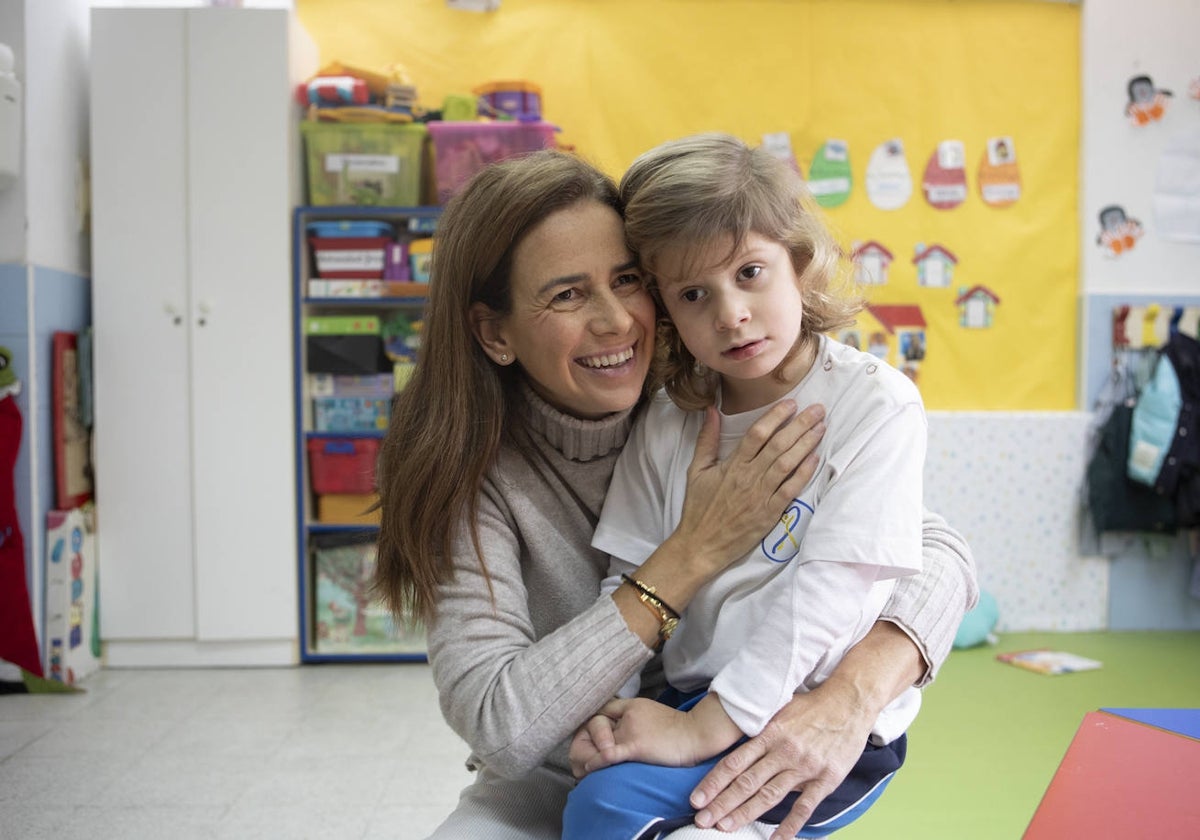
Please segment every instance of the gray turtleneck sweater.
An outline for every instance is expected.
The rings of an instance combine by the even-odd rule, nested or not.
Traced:
[[[631,677],[651,661],[653,654],[627,626],[610,596],[597,596],[609,559],[590,545],[615,463],[633,422],[627,412],[598,421],[584,421],[562,414],[525,389],[524,417],[528,423],[533,449],[527,454],[505,446],[481,488],[477,521],[488,577],[484,577],[465,527],[456,541],[453,579],[440,590],[437,618],[428,629],[429,656],[445,719],[473,750],[473,761],[504,777],[518,778],[540,765],[570,775],[566,749],[573,732]],[[882,615],[902,627],[919,646],[929,666],[926,683],[948,653],[962,615],[977,596],[973,562],[967,544],[938,516],[925,514],[923,573],[903,579]]]

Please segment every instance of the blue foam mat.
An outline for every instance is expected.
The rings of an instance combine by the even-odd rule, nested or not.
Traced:
[[[1141,708],[1102,708],[1101,711],[1191,738],[1200,740],[1200,709],[1163,709]]]

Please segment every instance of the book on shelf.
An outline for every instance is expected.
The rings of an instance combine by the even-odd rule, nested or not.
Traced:
[[[369,654],[374,653],[425,653],[424,631],[398,624],[383,603],[373,596],[371,585],[376,556],[374,535],[349,535],[324,535],[313,538],[315,588],[314,599],[314,649],[321,653]]]

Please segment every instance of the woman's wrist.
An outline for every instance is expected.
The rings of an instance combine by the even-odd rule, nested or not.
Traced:
[[[674,533],[662,543],[630,577],[647,589],[652,589],[658,602],[669,605],[671,614],[681,615],[698,590],[713,577],[718,569],[708,569],[704,563],[696,563],[694,553],[690,552],[687,540]],[[624,583],[612,591],[612,597],[630,629],[650,648],[656,649],[663,640],[664,622],[657,607],[653,603],[648,610],[643,590],[637,586]]]
[[[924,660],[919,649],[903,630],[889,621],[878,621],[867,635],[848,651],[829,678],[818,689],[837,696],[837,701],[844,704],[855,716],[862,716],[873,722],[882,710],[920,677],[924,670]]]

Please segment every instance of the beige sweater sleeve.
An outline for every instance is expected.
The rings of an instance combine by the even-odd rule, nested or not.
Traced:
[[[566,751],[571,735],[653,657],[651,651],[630,631],[610,596],[599,596],[599,572],[586,562],[590,556],[590,525],[581,521],[575,535],[560,500],[538,499],[539,490],[526,485],[518,491],[509,487],[501,498],[484,494],[479,520],[487,567],[486,578],[466,539],[460,541],[453,580],[442,587],[437,618],[428,629],[430,660],[445,719],[469,745],[476,759],[509,779],[523,776],[545,762],[569,773]],[[542,511],[556,511],[555,521],[537,526]]]
[[[892,596],[882,611],[881,618],[893,622],[903,629],[920,649],[927,666],[925,674],[917,685],[922,687],[932,681],[951,649],[952,643],[964,615],[977,602],[979,592],[974,561],[970,548],[962,537],[939,515],[925,510],[923,524],[923,572],[899,579]]]

